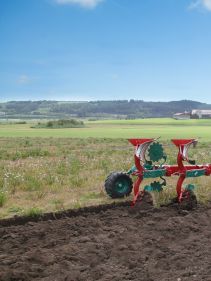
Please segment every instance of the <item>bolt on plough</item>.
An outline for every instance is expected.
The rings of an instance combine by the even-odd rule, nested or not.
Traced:
[[[161,144],[155,139],[129,139],[129,142],[135,147],[134,158],[135,164],[128,172],[112,172],[107,178],[105,182],[105,189],[107,194],[112,198],[121,198],[129,195],[133,189],[134,195],[132,206],[136,205],[136,203],[140,203],[147,198],[148,202],[153,202],[150,192],[154,191],[161,192],[166,184],[166,177],[178,176],[176,187],[177,197],[172,201],[180,206],[184,203],[187,208],[191,209],[196,206],[197,200],[193,190],[195,189],[195,184],[188,184],[183,187],[184,180],[187,178],[194,178],[202,176],[211,176],[211,164],[197,165],[194,160],[189,159],[188,155],[188,151],[191,146],[195,146],[197,143],[197,139],[171,139],[172,143],[178,148],[177,160],[177,164],[171,165],[166,164],[167,157]],[[159,181],[154,181],[150,184],[140,188],[144,179],[151,179],[161,178]],[[135,176],[136,179],[133,184],[131,176]]]

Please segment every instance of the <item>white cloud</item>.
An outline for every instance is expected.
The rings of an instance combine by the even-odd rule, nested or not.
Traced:
[[[27,84],[31,82],[31,79],[26,75],[23,75],[19,76],[19,77],[17,81],[18,84]]]
[[[203,4],[205,8],[211,11],[211,0],[202,0],[202,4]]]
[[[202,7],[210,11],[211,11],[211,0],[196,0],[198,1],[194,1],[190,4],[189,8],[192,9],[198,8]]]
[[[79,5],[85,8],[94,8],[100,3],[105,0],[55,0],[56,3],[62,5],[72,4],[72,5],[76,4],[74,5]]]

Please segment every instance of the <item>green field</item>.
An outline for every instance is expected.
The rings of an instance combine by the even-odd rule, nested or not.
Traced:
[[[161,137],[162,139],[181,138],[197,138],[204,142],[208,142],[211,141],[211,120],[178,120],[167,118],[159,118],[153,119],[122,120],[115,120],[89,121],[85,121],[86,128],[51,129],[34,129],[29,127],[33,124],[0,124],[0,137],[42,137],[79,138],[86,138],[90,137],[97,138],[141,138],[150,137],[154,138]]]
[[[170,142],[170,138],[199,138],[198,147],[190,149],[190,159],[195,159],[198,164],[211,163],[211,120],[197,120],[177,121],[170,119],[142,119],[133,121],[127,120],[110,120],[90,122],[86,122],[86,128],[70,129],[30,129],[31,123],[23,124],[0,124],[0,218],[26,214],[35,215],[41,212],[56,211],[67,209],[112,202],[104,192],[104,182],[109,173],[113,171],[127,171],[133,164],[133,155],[134,149],[127,139],[133,137],[139,138],[146,137],[162,137],[161,141],[164,145],[164,149],[168,156],[167,164],[176,164],[177,148]],[[201,202],[211,201],[211,177],[201,177],[193,179],[187,179],[185,183],[195,183],[199,186],[196,191],[198,197]],[[177,176],[168,178],[167,189],[161,194],[154,194],[156,205],[167,201],[175,195]]]

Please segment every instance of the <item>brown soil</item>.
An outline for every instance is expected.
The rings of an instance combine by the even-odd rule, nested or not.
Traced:
[[[192,281],[211,280],[211,205],[204,207],[199,205],[197,209],[190,211],[180,211],[174,206],[163,207],[158,209],[152,207],[139,210],[131,209],[126,203],[117,205],[96,207],[83,210],[60,213],[55,220],[52,214],[45,215],[42,219],[31,219],[25,218],[1,221],[0,226],[0,281],[48,280],[79,281],[93,281],[97,280],[108,281],[121,281],[126,280],[149,281],[156,280],[183,281],[187,280]]]

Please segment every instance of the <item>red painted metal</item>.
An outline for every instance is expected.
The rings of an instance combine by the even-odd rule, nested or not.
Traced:
[[[138,177],[134,184],[134,198],[132,202],[132,206],[134,206],[137,200],[137,198],[139,194],[139,188],[141,183],[143,179],[143,177]]]
[[[185,179],[185,174],[180,174],[179,179],[178,178],[176,189],[177,193],[178,201],[181,202],[182,194],[182,185]]]
[[[150,144],[156,140],[154,139],[129,139],[129,141],[132,145],[136,146],[135,147],[134,159],[136,168],[140,174],[141,173],[144,171],[143,165],[145,161],[145,153]]]
[[[183,146],[189,144],[190,144],[197,141],[196,139],[172,139],[171,141],[178,147]]]
[[[183,192],[182,185],[186,177],[186,173],[187,171],[204,169],[206,177],[211,175],[211,164],[201,165],[184,165],[183,161],[189,162],[188,155],[188,150],[191,145],[195,145],[198,141],[195,139],[172,139],[172,141],[178,148],[177,165],[162,165],[162,167],[166,172],[165,176],[170,177],[174,175],[179,176],[177,183],[176,190],[177,192],[178,202],[181,202]],[[134,158],[137,171],[136,171],[131,174],[138,177],[134,184],[134,195],[133,206],[138,198],[140,185],[143,180],[143,176],[145,171],[147,171],[144,166],[145,161],[145,153],[148,147],[151,143],[155,141],[155,139],[129,139],[130,143],[135,146],[135,153]],[[154,165],[152,170],[157,170],[161,168],[160,166]]]
[[[128,139],[129,142],[135,146],[137,146],[145,143],[154,141],[154,139]]]

